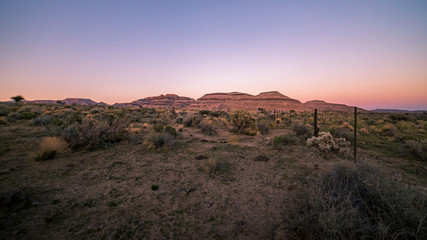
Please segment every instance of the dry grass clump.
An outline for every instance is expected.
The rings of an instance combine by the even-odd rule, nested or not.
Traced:
[[[40,149],[37,156],[36,156],[35,160],[40,161],[44,160],[53,159],[56,155],[58,153],[64,153],[70,150],[69,149],[68,143],[58,137],[44,137],[40,145]]]
[[[427,215],[427,197],[424,191],[418,188],[410,187],[393,179],[387,174],[367,164],[353,164],[348,162],[338,164],[328,171],[313,179],[308,186],[303,198],[296,199],[299,207],[290,215],[295,219],[289,226],[290,232],[298,238],[317,239],[427,239],[427,225],[426,221]]]

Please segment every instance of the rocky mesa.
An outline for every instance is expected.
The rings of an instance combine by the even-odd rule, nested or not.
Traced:
[[[207,94],[200,98],[193,104],[188,108],[197,109],[201,109],[218,110],[223,111],[230,110],[243,109],[251,111],[257,111],[261,108],[267,110],[281,110],[285,111],[292,110],[303,111],[310,110],[310,108],[302,104],[299,100],[293,99],[282,94],[276,91],[272,91],[270,92],[264,92],[257,95],[252,95],[244,93],[235,92],[227,93],[217,93]]]
[[[125,105],[138,106],[144,107],[161,108],[173,108],[171,107],[180,108],[185,108],[195,102],[196,101],[192,98],[186,97],[182,97],[175,94],[169,94],[163,95],[163,94],[159,96],[149,97],[145,98],[136,100],[130,103],[120,104],[114,104],[117,106]]]

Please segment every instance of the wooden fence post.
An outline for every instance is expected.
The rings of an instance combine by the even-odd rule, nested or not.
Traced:
[[[354,110],[354,162],[356,162],[356,157],[357,141],[357,107],[355,107]]]
[[[318,137],[319,128],[317,126],[317,109],[315,109],[314,114],[314,134],[312,134],[316,137]]]

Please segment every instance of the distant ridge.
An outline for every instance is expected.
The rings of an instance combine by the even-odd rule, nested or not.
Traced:
[[[169,108],[173,107],[178,108],[183,108],[187,107],[196,101],[192,98],[186,97],[182,97],[175,94],[170,94],[162,95],[164,94],[161,95],[152,97],[148,97],[141,99],[136,100],[130,103],[117,103],[113,105],[116,106],[139,106],[144,107],[165,108]]]
[[[107,105],[106,103],[100,102],[96,102],[90,99],[84,98],[65,98],[67,99],[59,100],[24,100],[23,102],[27,103],[42,104],[56,104],[75,105]]]
[[[377,109],[373,110],[369,110],[372,112],[383,113],[427,113],[427,110],[409,110],[393,109]]]
[[[131,106],[159,108],[176,108],[178,109],[185,108],[189,109],[225,111],[242,109],[250,111],[258,111],[262,109],[268,111],[288,111],[292,110],[299,111],[310,111],[317,109],[320,111],[333,111],[350,112],[354,111],[354,107],[343,104],[330,103],[320,100],[314,100],[303,103],[296,99],[291,98],[277,91],[261,92],[257,95],[238,92],[220,93],[209,93],[204,95],[196,100],[189,97],[179,96],[175,94],[168,94],[143,98],[127,103],[117,103],[113,105],[122,107]],[[25,100],[26,103],[47,104],[82,105],[98,105],[107,106],[108,104],[101,102],[96,102],[90,99],[84,98],[68,98],[61,100],[35,100],[29,101]],[[373,112],[403,112],[406,110],[382,109],[378,109]],[[424,112],[422,111],[406,111],[409,112]],[[366,110],[359,108],[359,111],[366,111]]]

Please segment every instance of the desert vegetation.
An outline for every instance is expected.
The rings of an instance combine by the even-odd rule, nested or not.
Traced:
[[[427,114],[393,114],[364,112],[359,114],[356,129],[350,112],[318,112],[319,137],[313,136],[313,112],[223,111],[130,107],[24,104],[4,103],[0,105],[0,159],[2,168],[0,174],[0,239],[190,239],[423,239],[427,237],[426,185],[427,181]],[[358,135],[358,155],[355,163],[351,154],[355,128]]]

